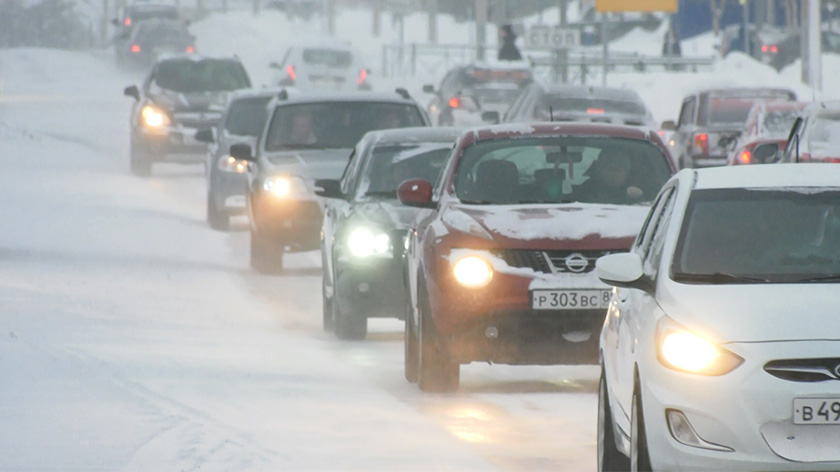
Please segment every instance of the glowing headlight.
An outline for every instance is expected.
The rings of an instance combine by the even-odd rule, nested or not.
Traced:
[[[486,286],[492,280],[493,272],[492,268],[489,263],[480,257],[472,256],[468,256],[462,258],[456,262],[453,268],[453,272],[456,279],[461,285],[470,288],[480,288]]]
[[[161,111],[151,106],[146,105],[142,110],[141,115],[144,123],[148,126],[154,128],[165,126],[167,126],[171,123],[167,115]]]
[[[723,375],[733,370],[743,362],[742,358],[684,329],[668,318],[664,318],[660,321],[658,341],[658,356],[661,363],[667,367],[677,370],[704,375]]]
[[[391,244],[389,235],[385,233],[376,233],[366,228],[357,228],[350,233],[347,242],[350,252],[357,257],[366,257],[378,255],[388,255],[391,251]]]
[[[306,189],[306,184],[300,178],[292,176],[279,176],[275,177],[270,177],[265,180],[263,186],[264,190],[279,198],[286,198],[295,195],[299,195],[305,193]]]
[[[248,169],[248,165],[247,161],[239,160],[231,156],[219,158],[218,165],[219,169],[226,172],[239,173],[245,173]]]

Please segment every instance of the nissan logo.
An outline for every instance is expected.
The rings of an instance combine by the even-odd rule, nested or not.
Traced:
[[[567,268],[570,272],[577,273],[581,273],[585,271],[588,265],[587,259],[581,254],[577,253],[572,254],[565,259],[565,264]]]

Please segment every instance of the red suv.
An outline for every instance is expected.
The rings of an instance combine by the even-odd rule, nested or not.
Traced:
[[[427,180],[408,180],[399,187],[399,198],[404,204],[422,208],[410,226],[406,244],[406,284],[409,297],[405,336],[405,374],[425,391],[451,391],[458,388],[461,365],[476,361],[512,364],[586,364],[598,362],[598,337],[612,290],[593,274],[595,259],[610,253],[628,251],[659,189],[675,171],[673,160],[657,133],[639,128],[612,125],[547,123],[527,125],[503,125],[471,130],[461,135],[435,189]]]

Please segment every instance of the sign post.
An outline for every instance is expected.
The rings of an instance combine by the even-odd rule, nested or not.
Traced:
[[[533,25],[527,30],[526,43],[529,49],[547,49],[553,51],[554,66],[553,77],[555,82],[562,81],[562,83],[566,83],[568,79],[568,49],[580,46],[581,40],[581,33],[579,29],[561,27],[545,25]]]

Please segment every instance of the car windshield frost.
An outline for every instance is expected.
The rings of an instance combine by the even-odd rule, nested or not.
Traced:
[[[259,136],[263,130],[265,123],[267,114],[266,107],[270,97],[257,97],[253,98],[245,98],[237,100],[230,106],[225,124],[225,128],[231,135],[252,136]]]
[[[198,61],[187,59],[182,60],[169,60],[160,64],[154,76],[154,84],[163,89],[181,93],[192,93],[230,91],[250,87],[250,82],[243,68],[238,62],[223,60],[202,60]]]
[[[791,283],[840,278],[840,190],[794,189],[777,190],[726,189],[696,191],[692,196],[687,208],[672,266],[672,278],[677,281],[708,283],[747,283],[754,282]]]
[[[836,157],[840,156],[840,112],[834,111],[819,113],[810,125],[807,138],[808,139],[812,157]]]
[[[661,187],[671,175],[671,169],[663,152],[653,144],[639,140],[603,137],[567,137],[554,136],[534,138],[508,138],[480,142],[466,149],[458,164],[455,179],[455,193],[464,203],[487,204],[569,203],[573,202],[622,205],[647,203],[653,200]]]
[[[351,101],[347,102],[321,102],[286,105],[277,107],[272,118],[265,146],[268,151],[288,149],[306,149],[353,148],[364,134],[374,130],[421,126],[425,125],[420,112],[415,106],[405,104]]]
[[[359,196],[396,198],[398,186],[404,181],[410,179],[424,179],[430,182],[436,181],[451,151],[451,145],[444,143],[422,143],[420,144],[390,145],[377,146],[373,151],[364,169],[359,187]]]
[[[761,123],[761,130],[760,135],[765,136],[780,137],[787,138],[794,122],[803,113],[798,110],[778,110],[769,112],[765,114]]]

